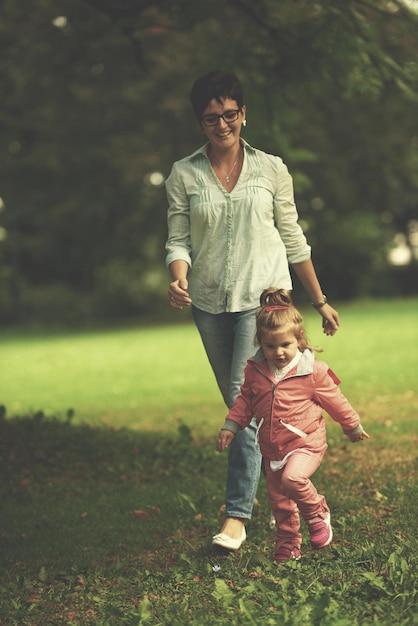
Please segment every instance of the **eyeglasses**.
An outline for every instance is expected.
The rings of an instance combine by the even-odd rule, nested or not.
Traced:
[[[226,111],[222,114],[209,114],[202,116],[201,120],[205,125],[210,126],[214,126],[218,124],[220,118],[222,118],[225,123],[229,123],[233,122],[237,120],[242,109],[238,109],[234,110],[232,109]]]

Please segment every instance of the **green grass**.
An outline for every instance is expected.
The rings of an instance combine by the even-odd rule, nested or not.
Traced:
[[[195,329],[190,325],[61,335],[1,331],[1,401],[8,410],[0,419],[0,625],[14,626],[77,625],[90,626],[189,625],[345,626],[418,624],[417,493],[418,394],[416,386],[417,300],[354,303],[340,308],[343,326],[334,338],[323,337],[316,312],[306,311],[306,322],[312,343],[323,346],[322,356],[342,379],[342,388],[360,412],[371,439],[358,445],[350,444],[329,419],[329,451],[313,480],[331,505],[335,538],[331,547],[315,554],[304,541],[303,560],[278,566],[272,562],[273,534],[268,528],[269,507],[262,479],[247,541],[236,556],[212,551],[210,536],[220,528],[227,457],[214,452],[214,439],[225,413]]]
[[[208,413],[211,406],[219,412],[222,407],[211,371],[195,328],[189,324],[185,325],[62,335],[47,335],[32,333],[22,336],[13,332],[0,334],[0,348],[2,356],[2,401],[10,413],[21,414],[40,409],[49,414],[65,414],[71,407],[75,412],[75,421],[98,425],[125,426],[138,429],[175,432],[182,414]]]
[[[68,408],[75,409],[75,423],[85,422],[96,425],[122,426],[151,431],[175,432],[180,419],[188,425],[196,436],[206,436],[209,429],[216,429],[225,412],[197,332],[192,324],[61,335],[0,330],[0,355],[1,401],[14,416],[40,410],[48,414],[64,416]],[[310,309],[305,313],[306,325],[311,343],[323,347],[324,352],[318,356],[328,362],[342,380],[342,388],[359,410],[373,413],[379,408],[381,421],[394,419],[394,401],[397,415],[408,418],[411,400],[417,406],[415,374],[417,359],[414,347],[418,342],[418,299],[378,302],[358,302],[340,307],[343,326],[334,338],[322,335],[319,315]]]

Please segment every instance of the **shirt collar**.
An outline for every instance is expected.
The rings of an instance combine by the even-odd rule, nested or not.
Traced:
[[[192,160],[202,155],[207,158],[208,158],[208,153],[207,155],[209,144],[210,146],[210,142],[207,142],[194,152],[190,155],[189,159]],[[240,136],[240,141],[244,148],[246,150],[254,152],[257,150],[253,147],[241,137]]]
[[[302,355],[301,351],[297,350],[297,351],[293,359],[284,368],[280,369],[276,368],[274,364],[269,363],[269,367],[271,372],[275,378],[275,380],[282,380],[288,373],[292,369],[297,366],[299,362]]]

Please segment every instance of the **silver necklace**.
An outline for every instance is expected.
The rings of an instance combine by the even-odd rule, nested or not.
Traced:
[[[236,159],[229,173],[226,175],[225,176],[226,183],[229,183],[230,179],[230,177],[236,165],[238,159]]]
[[[238,157],[234,162],[232,167],[228,174],[225,175],[224,174],[226,183],[229,184],[230,180],[230,177],[238,161]],[[214,165],[220,169],[221,169],[219,163],[215,162]]]
[[[234,162],[230,171],[225,175],[221,173],[225,178],[226,183],[229,184],[231,175],[233,172],[240,158],[241,154],[241,150],[240,150]],[[221,171],[220,163],[214,160],[213,161],[213,165],[220,169]]]

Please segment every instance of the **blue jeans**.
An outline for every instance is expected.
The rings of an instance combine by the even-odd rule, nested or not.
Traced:
[[[244,370],[247,360],[254,355],[257,349],[254,342],[256,330],[255,317],[255,309],[243,312],[232,313],[210,314],[192,306],[193,317],[224,400],[227,407],[231,408],[235,399],[239,393],[244,377]],[[255,440],[256,425],[254,417],[251,424],[245,429],[238,432],[229,449],[225,517],[235,517],[243,519],[250,519],[260,477],[261,455]]]

